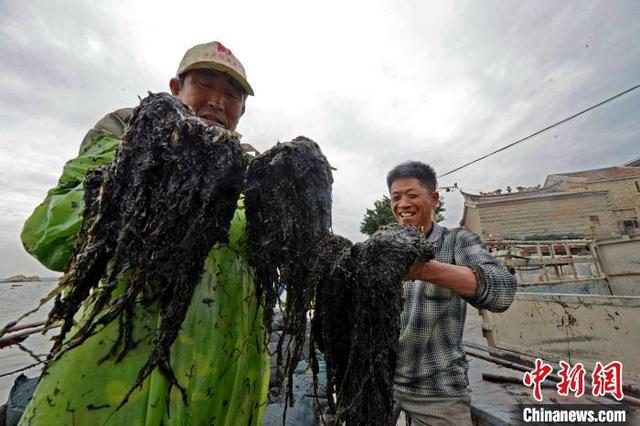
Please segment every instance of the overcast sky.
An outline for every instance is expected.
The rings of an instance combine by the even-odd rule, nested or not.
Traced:
[[[168,82],[185,50],[193,44],[220,39],[243,63],[257,96],[248,100],[247,110],[237,130],[260,151],[302,134],[317,141],[334,167],[334,231],[353,240],[363,240],[358,228],[366,208],[387,192],[384,181],[387,171],[399,162],[411,159],[430,163],[441,173],[533,132],[640,82],[640,1],[472,1],[350,1],[332,2],[280,1],[170,2],[148,1],[0,1],[0,277],[17,273],[46,273],[45,269],[23,252],[18,236],[23,222],[58,179],[64,163],[76,155],[82,136],[100,117],[114,109],[134,105],[149,91],[168,91]],[[488,191],[499,187],[542,184],[546,174],[618,165],[640,155],[640,89],[530,141],[442,179],[441,186],[456,183],[466,192]],[[462,196],[445,192],[447,225],[456,225],[462,216]]]

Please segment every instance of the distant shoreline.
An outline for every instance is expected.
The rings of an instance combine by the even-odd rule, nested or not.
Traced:
[[[40,276],[36,275],[27,275],[19,274],[17,275],[11,276],[7,278],[3,279],[0,280],[0,283],[6,283],[27,282],[41,282],[42,278]]]

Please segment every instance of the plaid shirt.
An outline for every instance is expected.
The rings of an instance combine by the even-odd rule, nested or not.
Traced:
[[[417,396],[432,397],[455,397],[468,395],[467,362],[462,344],[467,302],[476,308],[499,312],[506,310],[512,302],[516,288],[516,279],[504,269],[486,249],[478,236],[465,228],[450,230],[434,223],[428,239],[435,244],[436,260],[445,263],[468,266],[474,269],[478,278],[478,287],[474,298],[465,299],[447,288],[421,281],[407,281],[403,282],[404,294],[404,308],[402,314],[395,382],[395,389]]]

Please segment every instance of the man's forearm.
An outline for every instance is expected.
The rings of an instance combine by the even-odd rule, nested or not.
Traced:
[[[418,280],[432,283],[449,289],[465,298],[471,298],[476,295],[478,284],[478,279],[473,269],[469,267],[447,264],[433,260],[417,264],[413,267],[406,279]]]

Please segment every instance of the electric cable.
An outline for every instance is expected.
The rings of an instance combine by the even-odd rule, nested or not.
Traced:
[[[438,176],[438,178],[444,177],[491,156],[528,140],[551,129],[567,122],[583,114],[601,106],[635,90],[640,88],[640,84],[636,85],[602,101],[583,110],[566,118],[548,126],[529,135],[480,157],[464,164],[445,173]]]

